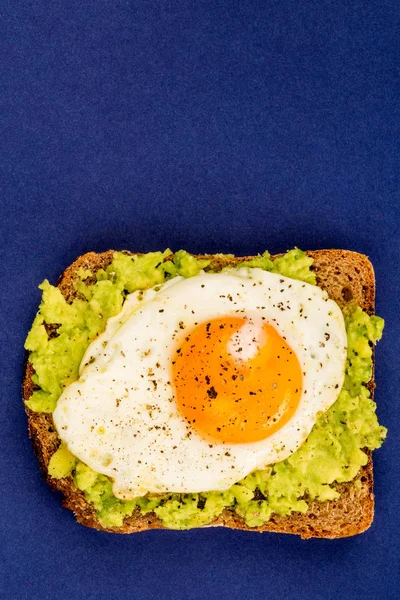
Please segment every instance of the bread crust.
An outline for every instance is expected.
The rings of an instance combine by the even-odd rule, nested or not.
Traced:
[[[293,513],[288,516],[273,515],[267,523],[258,527],[249,527],[233,510],[227,509],[208,526],[221,526],[250,531],[299,534],[302,538],[338,538],[351,536],[365,531],[372,524],[374,513],[373,475],[371,452],[367,450],[368,462],[351,482],[335,485],[341,495],[338,499],[324,502],[311,501],[306,513]],[[166,529],[154,513],[143,516],[137,511],[125,519],[122,527],[107,529],[101,525],[91,504],[87,502],[83,492],[75,487],[72,476],[61,479],[52,479],[48,473],[48,465],[51,457],[60,444],[51,414],[34,412],[25,405],[28,421],[29,434],[44,477],[53,489],[63,493],[63,505],[73,511],[78,522],[88,527],[115,533],[129,533],[152,529]],[[332,249],[306,252],[314,261],[313,266],[319,286],[327,291],[330,297],[342,307],[350,301],[354,301],[369,314],[373,314],[375,298],[375,279],[372,265],[366,256],[352,251]],[[96,272],[100,268],[105,268],[112,262],[113,250],[102,253],[90,252],[81,256],[67,268],[59,279],[57,285],[67,300],[72,300],[76,293],[73,283],[80,266]],[[22,389],[24,401],[29,399],[35,388],[32,378],[34,371],[27,352],[24,368]],[[200,258],[211,258],[215,268],[233,265],[253,257],[232,257],[207,255]],[[373,376],[368,386],[372,395],[375,385]]]

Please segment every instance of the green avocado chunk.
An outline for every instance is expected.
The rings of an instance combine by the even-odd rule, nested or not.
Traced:
[[[105,476],[97,473],[73,456],[63,442],[50,460],[49,473],[55,479],[71,475],[76,486],[83,491],[88,502],[92,503],[102,525],[110,529],[122,526],[125,517],[137,511],[144,515],[153,511],[167,528],[186,529],[208,524],[227,508],[242,516],[248,526],[255,527],[267,522],[272,514],[287,515],[295,511],[306,512],[308,499],[323,501],[336,498],[339,494],[333,484],[352,480],[367,460],[364,448],[372,450],[379,447],[385,438],[387,430],[378,424],[376,406],[364,384],[370,380],[372,373],[372,346],[382,337],[383,321],[380,317],[367,315],[360,307],[350,306],[344,311],[348,342],[345,382],[337,400],[327,412],[320,416],[304,444],[287,459],[261,471],[253,472],[224,492],[151,495],[127,501],[116,498],[112,492],[112,481]],[[81,268],[75,286],[79,296],[68,304],[57,288],[45,281],[39,286],[43,293],[40,307],[25,343],[35,373],[33,377],[37,388],[26,403],[33,411],[52,412],[64,387],[77,379],[79,366],[85,351],[93,339],[104,330],[108,319],[119,313],[127,293],[156,286],[175,276],[193,277],[205,268],[212,272],[210,260],[198,259],[181,249],[170,260],[171,250],[134,256],[115,251],[112,264],[94,274]],[[236,267],[260,268],[315,285],[312,259],[296,248],[273,260],[267,252]],[[48,325],[52,325],[53,335],[48,334]]]

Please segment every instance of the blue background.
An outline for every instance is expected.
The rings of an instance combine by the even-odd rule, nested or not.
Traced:
[[[100,599],[121,597],[146,599],[399,599],[399,355],[399,272],[400,6],[397,0],[302,0],[237,1],[89,0],[2,0],[0,37],[1,293],[0,516],[1,597],[8,599]],[[218,529],[183,532],[151,532],[125,537],[91,531],[79,525],[42,480],[28,439],[20,392],[23,343],[39,301],[38,283],[47,276],[52,282],[75,257],[91,249],[126,248],[137,251],[184,247],[193,252],[233,252],[243,254],[284,250],[295,245],[306,248],[337,247],[357,250],[370,255],[377,273],[377,312],[386,318],[386,333],[377,351],[376,395],[380,420],[389,427],[388,441],[375,455],[376,519],[368,533],[351,539],[302,541],[293,536],[249,534]]]

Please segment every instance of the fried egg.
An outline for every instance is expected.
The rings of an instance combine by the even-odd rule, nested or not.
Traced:
[[[251,472],[286,458],[297,450],[306,439],[318,417],[333,404],[343,383],[347,341],[343,315],[337,304],[318,287],[255,268],[239,268],[216,273],[203,273],[188,279],[177,276],[167,283],[147,291],[128,294],[120,314],[108,320],[106,329],[89,347],[81,363],[79,380],[64,389],[53,415],[57,431],[72,453],[94,470],[111,478],[115,496],[129,500],[147,493],[224,491]]]

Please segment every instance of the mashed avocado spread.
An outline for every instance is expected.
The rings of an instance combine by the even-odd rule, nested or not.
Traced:
[[[381,446],[387,430],[379,425],[375,412],[376,406],[364,384],[370,380],[372,373],[372,346],[382,336],[383,320],[376,316],[369,316],[357,306],[348,306],[344,311],[348,342],[345,382],[336,402],[318,420],[305,443],[290,457],[261,471],[253,472],[224,492],[151,495],[124,502],[113,495],[111,481],[105,476],[95,472],[71,454],[63,443],[49,461],[49,474],[55,478],[72,476],[75,484],[93,505],[103,526],[107,528],[121,527],[124,517],[138,510],[144,515],[153,511],[167,528],[184,529],[208,524],[227,507],[242,516],[248,526],[256,527],[269,520],[271,514],[288,515],[294,511],[306,513],[309,500],[323,501],[337,498],[339,493],[333,484],[352,480],[367,460],[364,448],[372,450]],[[211,260],[199,260],[182,250],[175,253],[173,261],[165,259],[172,253],[168,250],[135,257],[115,251],[111,265],[94,273],[80,268],[76,283],[77,297],[69,304],[58,289],[45,281],[39,286],[43,293],[41,304],[25,345],[35,372],[33,378],[36,388],[26,404],[33,411],[52,412],[64,387],[78,379],[78,369],[85,350],[94,338],[105,329],[107,319],[119,313],[127,294],[139,289],[145,289],[158,285],[175,276],[191,277],[203,270],[213,272]],[[297,248],[273,260],[267,252],[238,266],[256,267],[314,284],[315,276],[311,269],[312,259]],[[51,335],[49,325],[53,325]]]

